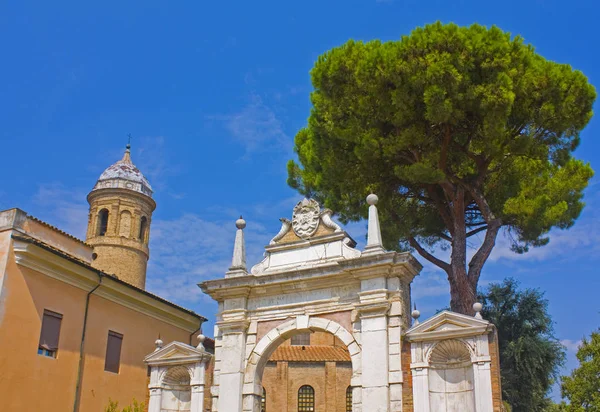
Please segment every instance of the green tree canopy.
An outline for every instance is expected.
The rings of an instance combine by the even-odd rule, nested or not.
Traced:
[[[497,328],[500,357],[501,380],[503,399],[509,403],[513,412],[542,412],[552,404],[547,395],[565,360],[564,348],[554,336],[552,320],[547,309],[547,301],[539,290],[533,289],[519,290],[518,282],[513,279],[507,279],[499,284],[491,284],[486,291],[479,294],[483,305],[482,316],[494,324]]]
[[[578,350],[577,355],[580,365],[572,372],[571,376],[566,376],[562,377],[561,391],[563,398],[567,398],[571,404],[565,406],[564,410],[568,412],[600,412],[600,330],[591,334],[590,339],[584,339]]]
[[[513,37],[496,27],[446,25],[438,23],[416,29],[398,41],[349,42],[320,56],[311,72],[314,90],[311,94],[312,108],[307,126],[295,136],[295,147],[300,164],[290,161],[288,165],[289,184],[307,196],[312,196],[340,214],[341,221],[358,220],[366,216],[365,196],[371,192],[378,193],[384,239],[388,248],[413,249],[446,272],[450,283],[452,311],[471,313],[481,271],[493,248],[500,229],[505,228],[512,238],[514,251],[524,252],[531,246],[546,245],[550,228],[569,228],[583,209],[582,193],[593,173],[590,166],[572,157],[572,151],[578,146],[580,132],[590,120],[596,93],[584,75],[567,65],[546,60],[520,37]],[[484,237],[467,265],[467,240],[480,233]],[[447,262],[435,256],[436,246],[451,249],[451,260]]]

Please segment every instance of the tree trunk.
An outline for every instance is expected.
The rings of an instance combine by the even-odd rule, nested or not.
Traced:
[[[450,303],[450,307],[452,311],[468,315],[474,315],[473,305],[476,301],[476,287],[468,278],[465,265],[456,264],[458,265],[451,265],[448,275],[450,286],[450,292],[451,298]]]
[[[465,212],[465,193],[463,187],[457,187],[454,191],[454,195],[451,203],[452,209],[453,230],[452,233],[452,247],[450,264],[446,271],[447,272],[450,285],[451,299],[450,305],[452,311],[469,315],[473,314],[472,307],[476,297],[476,285],[472,285],[469,278],[467,270],[467,250]]]

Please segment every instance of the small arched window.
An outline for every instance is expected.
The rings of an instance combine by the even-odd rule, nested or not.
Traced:
[[[144,216],[143,215],[140,221],[140,226],[139,235],[138,237],[140,241],[145,242],[146,240],[147,222],[147,218]]]
[[[108,225],[109,212],[107,209],[103,209],[98,213],[97,228],[97,235],[99,236],[103,236],[106,234]]]
[[[266,390],[264,387],[263,390],[261,400],[261,412],[266,412]]]
[[[298,412],[314,412],[315,400],[315,395],[314,390],[310,385],[305,385],[299,388],[298,395]]]
[[[346,412],[352,412],[352,390],[351,386],[348,386],[346,392]]]

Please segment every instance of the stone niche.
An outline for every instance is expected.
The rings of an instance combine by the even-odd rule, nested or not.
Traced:
[[[411,348],[411,362],[410,367],[412,375],[414,412],[487,412],[500,411],[500,406],[493,401],[500,396],[499,380],[491,378],[497,372],[497,364],[491,361],[498,358],[494,352],[498,348],[490,343],[495,341],[495,327],[489,322],[482,319],[452,312],[444,311],[408,330],[405,337]]]
[[[172,342],[163,347],[160,338],[157,342],[157,349],[144,359],[150,368],[150,379],[149,388],[150,396],[148,408],[148,412],[204,412],[204,393],[206,364],[211,359],[212,355],[204,350],[202,343],[197,348],[180,342]]]

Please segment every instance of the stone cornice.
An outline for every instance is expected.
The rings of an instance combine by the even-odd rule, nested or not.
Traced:
[[[265,275],[250,275],[231,278],[224,278],[206,281],[199,285],[203,291],[218,301],[228,298],[239,296],[241,288],[249,288],[249,297],[258,296],[270,296],[285,293],[291,289],[298,290],[300,285],[302,290],[311,290],[337,286],[347,285],[350,281],[383,276],[389,277],[398,276],[409,282],[423,267],[408,253],[386,252],[388,253],[332,262],[325,265],[293,270]]]
[[[87,197],[88,203],[92,204],[91,203],[98,198],[109,197],[113,196],[121,198],[122,197],[131,197],[144,202],[154,211],[156,207],[156,202],[152,198],[145,194],[128,189],[124,188],[100,188],[91,191]]]
[[[450,329],[427,332],[406,334],[405,337],[407,341],[414,342],[437,341],[446,339],[470,337],[489,333],[492,329],[490,324],[489,326],[471,327],[466,327],[458,329]]]
[[[13,247],[17,264],[88,292],[98,283],[98,276],[102,276],[102,285],[94,292],[94,296],[101,297],[133,310],[191,332],[196,332],[204,318],[199,315],[194,315],[183,309],[179,309],[173,304],[169,305],[158,298],[105,274],[91,268],[67,259],[41,247],[36,244],[13,238]]]

